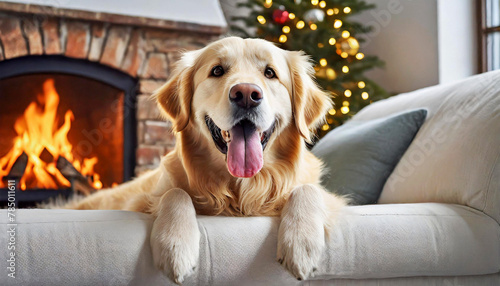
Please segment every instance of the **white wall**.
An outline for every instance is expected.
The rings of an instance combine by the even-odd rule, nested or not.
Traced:
[[[478,69],[477,28],[476,11],[476,0],[438,0],[438,28],[439,50],[439,79],[440,83],[445,83],[462,79],[476,73]]]
[[[374,9],[353,17],[359,22],[373,26],[375,30],[367,36],[368,41],[361,46],[361,51],[368,55],[376,55],[386,63],[385,69],[378,69],[365,74],[378,83],[389,92],[394,93],[407,92],[439,83],[438,36],[438,9],[437,0],[366,0],[378,6]]]

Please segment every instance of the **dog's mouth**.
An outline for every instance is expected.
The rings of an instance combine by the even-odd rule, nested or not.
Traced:
[[[275,128],[275,121],[269,129],[263,132],[259,132],[254,124],[249,119],[243,119],[235,125],[229,130],[221,130],[207,114],[205,121],[212,136],[214,143],[220,152],[227,155],[226,159],[229,172],[236,177],[252,177],[262,169],[263,163],[263,152]]]

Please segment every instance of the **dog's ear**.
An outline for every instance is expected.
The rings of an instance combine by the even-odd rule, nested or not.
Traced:
[[[324,122],[326,113],[333,105],[330,95],[319,88],[313,78],[314,74],[314,70],[312,64],[307,56],[302,52],[293,52],[288,52],[288,65],[290,70],[292,83],[292,99],[293,113],[295,124],[300,134],[310,143],[313,132]]]
[[[198,51],[184,53],[180,60],[178,61],[171,77],[168,81],[153,94],[160,108],[164,113],[168,119],[173,122],[173,132],[179,132],[185,129],[189,122],[191,114],[191,106],[194,90],[193,84],[194,70],[194,66]]]

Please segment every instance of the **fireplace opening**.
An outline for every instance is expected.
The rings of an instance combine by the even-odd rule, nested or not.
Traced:
[[[18,189],[16,199],[19,203],[28,206],[55,196],[69,196],[76,191],[86,194],[121,183],[130,179],[134,169],[135,135],[135,81],[127,75],[99,64],[57,56],[33,56],[0,62],[0,177],[1,201],[6,203],[8,179],[15,179]]]

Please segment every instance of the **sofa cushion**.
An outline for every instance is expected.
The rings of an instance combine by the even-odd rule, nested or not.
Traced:
[[[427,88],[393,97],[370,105],[354,116],[353,121],[363,121],[379,118],[409,109],[426,108],[429,112],[427,119],[405,154],[385,184],[378,203],[401,203],[436,202],[453,203],[470,206],[486,213],[500,222],[500,71],[494,71],[471,77],[459,82]]]
[[[425,119],[427,111],[423,109],[419,109],[375,120],[365,121],[351,121],[335,129],[329,133],[316,144],[311,151],[324,161],[326,169],[322,178],[322,184],[329,191],[348,197],[353,205],[376,203],[387,179],[412,141]]]
[[[319,264],[315,280],[379,278],[429,276],[478,275],[498,272],[500,268],[500,226],[490,217],[469,207],[430,203],[426,204],[374,205],[347,207],[336,223],[327,241],[327,248]],[[149,240],[153,217],[145,214],[121,211],[27,210],[17,210],[16,215],[16,279],[0,277],[0,285],[176,285],[164,276],[153,265]],[[277,233],[279,225],[279,217],[216,217],[198,216],[198,222],[201,233],[199,263],[194,274],[186,279],[184,285],[297,285],[301,284],[276,261]],[[0,241],[7,242],[10,228],[6,210],[0,210]],[[0,250],[0,268],[6,272],[9,254],[5,244]]]

